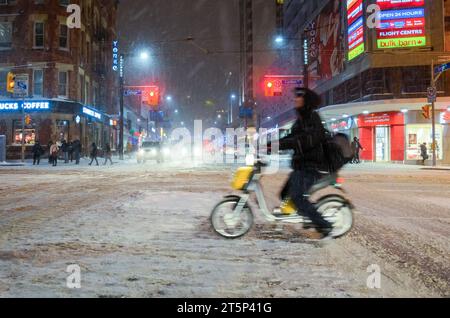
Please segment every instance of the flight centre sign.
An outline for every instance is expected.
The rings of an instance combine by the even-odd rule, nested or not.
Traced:
[[[377,29],[377,45],[378,49],[409,48],[426,46],[427,42],[426,34],[425,2],[424,0],[377,0],[377,3],[382,11],[380,13],[380,23]]]

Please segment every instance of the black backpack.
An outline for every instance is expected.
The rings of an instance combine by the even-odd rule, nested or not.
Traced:
[[[342,133],[332,134],[333,133],[328,133],[323,146],[324,150],[324,153],[329,172],[332,173],[338,172],[341,169],[348,163],[353,159],[353,153],[350,140],[348,136]]]

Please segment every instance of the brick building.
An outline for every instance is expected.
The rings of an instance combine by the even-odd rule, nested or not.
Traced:
[[[27,146],[32,146],[37,139],[45,145],[50,141],[71,140],[80,139],[85,149],[94,141],[101,147],[108,143],[115,145],[116,134],[110,124],[111,115],[117,114],[117,73],[112,70],[113,61],[112,42],[117,38],[116,29],[117,0],[0,0],[0,134],[7,135],[8,157],[17,157],[22,131],[22,107],[32,120],[25,128],[25,138]],[[7,72],[29,75],[28,93],[23,103],[22,99],[6,91]],[[68,4],[77,4],[81,9],[81,28],[68,28],[67,23],[67,8]]]

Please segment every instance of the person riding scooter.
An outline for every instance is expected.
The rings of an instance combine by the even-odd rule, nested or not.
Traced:
[[[287,183],[282,192],[283,199],[290,197],[294,202],[299,212],[304,216],[309,218],[315,224],[317,231],[325,237],[329,235],[332,230],[332,225],[322,217],[315,207],[308,199],[306,195],[308,191],[321,177],[319,170],[326,168],[326,161],[322,145],[326,138],[326,131],[319,115],[316,111],[322,101],[316,93],[309,89],[305,88],[297,88],[294,90],[295,96],[295,108],[297,115],[297,120],[293,126],[291,134],[280,140],[280,150],[294,150],[294,154],[292,160],[292,167],[294,171],[291,174]]]

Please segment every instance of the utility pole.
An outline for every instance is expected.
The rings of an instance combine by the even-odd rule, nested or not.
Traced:
[[[241,37],[240,41],[241,53],[240,66],[241,76],[241,93],[243,105],[244,108],[249,108],[254,109],[254,98],[253,81],[254,59],[253,50],[254,46],[253,37],[253,0],[240,0],[239,4],[240,8],[240,33]],[[248,123],[248,119],[245,115],[245,127],[247,130]]]
[[[125,57],[123,53],[120,56],[120,67],[119,65],[120,71],[120,77],[119,81],[120,89],[119,87],[120,101],[120,123],[119,144],[119,158],[120,160],[124,160],[124,61]]]

